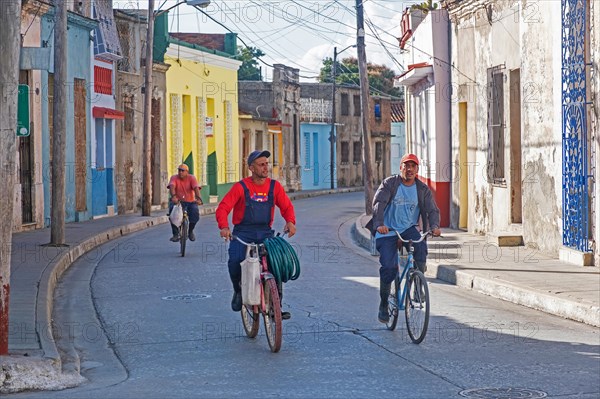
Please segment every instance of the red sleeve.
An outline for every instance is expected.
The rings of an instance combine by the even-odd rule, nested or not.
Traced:
[[[196,177],[194,175],[190,175],[190,176],[192,179],[191,183],[192,187],[192,189],[198,188],[202,188],[201,187],[198,183]]]
[[[276,181],[274,191],[274,196],[275,204],[280,210],[282,216],[286,222],[291,222],[296,225],[295,211],[292,203],[282,186],[278,181]]]
[[[236,205],[244,196],[244,192],[242,187],[239,182],[234,184],[230,190],[223,198],[220,202],[216,210],[215,214],[219,229],[221,229],[229,227],[228,219],[228,215]]]

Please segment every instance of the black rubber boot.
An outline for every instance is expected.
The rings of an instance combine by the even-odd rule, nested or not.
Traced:
[[[278,285],[278,290],[280,301],[280,306],[283,307],[282,294],[283,296],[282,289],[282,285],[281,281]],[[291,318],[291,313],[288,311],[283,311],[282,309],[281,313],[282,317],[283,320],[287,320]]]
[[[384,283],[380,277],[380,302],[378,314],[378,320],[382,323],[387,323],[389,320],[388,303],[388,299],[390,294],[391,288],[391,283]]]

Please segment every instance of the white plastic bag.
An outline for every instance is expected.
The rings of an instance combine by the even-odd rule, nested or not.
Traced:
[[[250,247],[247,247],[246,257],[244,261],[241,262],[241,270],[242,276],[241,280],[242,296],[242,302],[247,305],[259,305],[261,301],[260,278],[260,260],[256,254],[256,257],[252,256]]]
[[[183,212],[182,207],[180,203],[174,205],[170,213],[169,219],[171,223],[177,227],[180,227],[182,223],[183,217]]]

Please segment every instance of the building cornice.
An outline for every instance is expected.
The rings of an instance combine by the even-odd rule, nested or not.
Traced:
[[[458,19],[462,19],[471,17],[474,13],[480,10],[485,8],[488,4],[493,4],[494,2],[490,0],[443,0],[442,3],[442,7],[448,10],[449,18]]]
[[[42,15],[47,13],[53,6],[53,5],[43,1],[35,0],[25,0],[22,4],[22,12],[33,14]]]
[[[241,61],[209,53],[196,49],[172,43],[170,43],[167,49],[166,55],[174,59],[181,59],[203,63],[232,70],[237,71],[242,64]]]

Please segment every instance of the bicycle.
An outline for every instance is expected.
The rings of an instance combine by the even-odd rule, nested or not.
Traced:
[[[180,252],[182,257],[185,257],[186,243],[189,236],[189,220],[187,212],[187,208],[186,210],[184,206],[183,213],[182,223],[179,228],[179,232],[180,240],[179,238],[180,246]]]
[[[400,269],[401,261],[398,262],[399,275],[397,275],[391,287],[388,303],[388,310],[390,318],[386,325],[389,330],[393,331],[396,327],[400,311],[404,310],[405,314],[405,318],[408,334],[414,344],[418,344],[422,342],[426,335],[429,322],[430,310],[430,299],[427,281],[423,273],[415,267],[413,256],[414,249],[413,244],[422,242],[428,235],[432,235],[431,231],[421,233],[421,238],[418,240],[406,240],[401,237],[399,232],[391,229],[389,230],[396,233],[399,240],[404,243],[408,243],[408,255],[402,272],[400,274]],[[404,245],[399,245],[399,257],[402,252]]]
[[[267,258],[267,252],[264,244],[247,243],[236,236],[232,236],[232,238],[247,246],[251,247],[251,251],[257,251],[260,261],[261,266],[260,279],[260,296],[261,300],[259,305],[249,305],[243,304],[241,312],[242,322],[246,335],[250,338],[254,338],[258,335],[260,320],[260,313],[263,317],[267,340],[271,351],[275,353],[280,350],[282,342],[282,316],[279,292],[276,280],[272,273],[268,271]]]

